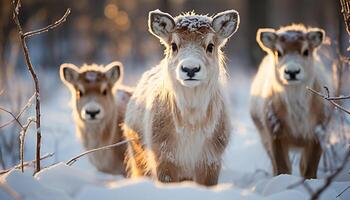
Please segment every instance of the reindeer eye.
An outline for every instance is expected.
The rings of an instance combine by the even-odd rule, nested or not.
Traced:
[[[207,47],[206,51],[210,53],[212,53],[214,48],[214,46],[211,42]]]
[[[304,58],[305,57],[309,56],[309,50],[307,49],[305,50],[304,50],[302,54],[303,54]]]
[[[280,50],[276,50],[276,53],[279,58],[283,56],[282,52]]]
[[[177,43],[171,43],[171,47],[173,52],[176,52],[178,49],[177,45],[175,44]]]
[[[102,95],[106,96],[108,92],[107,93],[107,89],[105,89],[102,91]]]

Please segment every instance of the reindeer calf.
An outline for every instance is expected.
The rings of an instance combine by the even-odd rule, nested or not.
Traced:
[[[302,148],[302,154],[300,164],[300,172],[303,177],[308,178],[316,178],[318,165],[322,152],[317,133],[324,125],[329,116],[328,108],[324,103],[322,99],[307,91],[307,87],[320,91],[324,85],[329,86],[329,82],[326,78],[322,63],[318,57],[316,51],[323,41],[325,36],[324,30],[316,28],[307,28],[302,25],[291,25],[278,30],[270,29],[259,29],[257,33],[257,41],[262,49],[266,51],[267,53],[260,66],[252,84],[251,91],[251,99],[250,110],[251,116],[261,136],[262,141],[271,159],[273,167],[274,175],[287,173],[291,174],[291,166],[288,153],[291,148]]]
[[[121,78],[123,74],[123,67],[121,63],[117,62],[113,62],[105,67],[96,65],[85,65],[79,68],[72,64],[62,64],[60,70],[60,76],[64,84],[70,89],[72,96],[72,103],[74,119],[76,124],[76,131],[78,136],[82,142],[84,147],[88,150],[116,143],[123,139],[120,125],[124,122],[125,109],[131,95],[131,92],[120,86]],[[100,151],[89,154],[89,158],[93,165],[100,171],[113,174],[125,174],[124,161],[124,157],[126,146],[119,146],[114,148]]]
[[[135,138],[139,140],[129,143],[127,156],[129,173],[131,177],[149,175],[163,182],[177,182],[185,180],[192,180],[204,185],[213,185],[217,183],[221,165],[221,157],[228,143],[231,129],[224,87],[226,79],[226,73],[221,48],[237,29],[239,22],[239,16],[237,12],[232,10],[217,14],[214,18],[192,13],[179,16],[175,18],[166,13],[156,10],[149,13],[149,29],[152,34],[159,38],[166,48],[166,56],[159,65],[144,73],[128,105],[125,119],[124,134],[126,138]]]

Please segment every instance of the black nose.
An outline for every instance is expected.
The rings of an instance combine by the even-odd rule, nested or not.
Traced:
[[[301,70],[300,69],[296,70],[288,70],[286,68],[284,72],[289,75],[290,79],[293,79],[291,80],[296,79],[296,75],[300,73]]]
[[[90,115],[90,116],[93,120],[96,116],[96,115],[100,113],[100,110],[86,110],[86,114]]]
[[[190,68],[181,66],[181,70],[184,72],[186,72],[188,77],[191,78],[193,78],[195,75],[195,73],[199,72],[201,68],[200,67]]]

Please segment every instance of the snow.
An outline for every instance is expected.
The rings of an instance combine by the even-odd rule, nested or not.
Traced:
[[[26,197],[26,199],[35,200],[46,200],[49,198],[48,197],[53,200],[68,200],[72,199],[67,194],[60,190],[55,188],[49,187],[46,186],[42,184],[30,174],[22,173],[18,170],[12,170],[1,178],[1,182],[4,183],[10,188],[14,191],[20,196]],[[4,199],[1,197],[0,195],[1,199]]]
[[[1,178],[1,183],[5,183],[14,191],[26,199],[53,199],[70,200],[68,199],[87,200],[103,199],[105,200],[119,198],[117,199],[138,200],[141,198],[145,200],[164,199],[172,200],[183,199],[235,199],[250,200],[265,199],[272,200],[283,199],[287,200],[296,199],[301,200],[309,198],[307,190],[302,185],[292,188],[289,187],[302,180],[300,177],[291,175],[281,175],[271,178],[262,179],[254,183],[251,187],[243,189],[230,183],[221,184],[208,188],[196,184],[192,182],[187,182],[168,184],[153,181],[147,178],[131,179],[120,179],[111,176],[103,177],[83,170],[73,166],[73,167],[68,166],[63,163],[59,163],[40,172],[33,177],[32,174],[22,173],[18,170],[12,170]],[[348,186],[349,182],[337,182],[332,184],[328,190],[321,196],[320,200],[327,200],[336,199],[337,195]],[[315,189],[323,185],[323,180],[307,180],[306,182]],[[345,192],[341,197],[337,199],[344,200],[350,198],[350,192]],[[1,199],[5,199],[4,191],[0,188]]]
[[[238,69],[234,69],[229,82],[230,100],[233,106],[231,110],[233,129],[232,138],[223,158],[223,165],[218,185],[208,188],[189,182],[166,184],[155,182],[147,178],[131,179],[125,179],[120,176],[109,175],[98,172],[88,161],[86,157],[81,158],[72,166],[66,166],[66,161],[84,150],[75,134],[71,109],[68,105],[70,98],[68,90],[57,80],[48,77],[49,81],[56,81],[60,87],[55,87],[56,96],[43,103],[42,125],[43,141],[42,153],[55,152],[54,157],[44,161],[42,165],[47,167],[33,177],[30,167],[23,173],[18,170],[13,170],[0,177],[0,200],[14,199],[9,196],[8,190],[12,190],[23,199],[38,200],[45,199],[76,200],[115,199],[142,200],[173,199],[189,199],[214,200],[218,199],[269,200],[297,200],[309,199],[309,192],[301,185],[291,187],[301,180],[298,171],[298,162],[293,162],[293,175],[280,175],[275,177],[271,176],[271,164],[253,124],[250,118],[248,110],[249,88],[253,73],[243,72]],[[350,185],[349,170],[344,170],[319,199],[324,200],[345,200],[350,199],[350,190],[343,193],[340,197],[336,198],[337,195]],[[35,135],[33,131],[26,136],[26,160],[34,159],[34,151]],[[314,189],[323,185],[323,180],[319,179],[305,180]],[[132,76],[125,80],[135,80]]]
[[[197,31],[202,28],[211,28],[211,18],[207,17],[209,16],[201,15],[195,15],[195,13],[191,12],[193,13],[187,13],[183,15],[181,15],[175,18],[176,26],[177,29],[185,29],[191,32],[193,32]]]

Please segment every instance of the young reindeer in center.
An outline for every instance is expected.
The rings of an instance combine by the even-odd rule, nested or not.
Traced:
[[[177,182],[187,180],[192,180],[200,184],[209,185],[217,184],[219,174],[221,167],[221,158],[230,136],[230,123],[224,88],[226,80],[226,74],[223,53],[221,49],[226,42],[237,30],[239,23],[239,13],[233,10],[220,13],[212,17],[190,13],[173,18],[170,14],[156,10],[149,13],[149,31],[158,38],[166,46],[165,57],[159,65],[144,73],[135,91],[128,104],[124,128],[124,137],[129,138],[137,138],[138,140],[129,143],[127,153],[128,172],[131,177],[149,175],[162,182]]]

